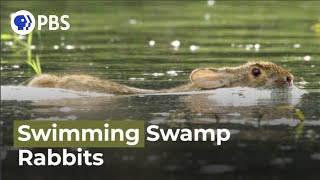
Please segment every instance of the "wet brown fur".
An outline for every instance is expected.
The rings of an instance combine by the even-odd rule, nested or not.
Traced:
[[[37,76],[29,82],[28,86],[36,87],[59,88],[80,91],[88,91],[112,94],[146,94],[168,92],[175,92],[196,91],[206,89],[214,89],[222,87],[263,87],[267,88],[280,87],[280,88],[292,85],[286,81],[287,76],[293,79],[293,76],[288,71],[281,67],[270,62],[266,62],[262,61],[256,62],[253,61],[237,67],[209,68],[203,68],[212,71],[213,75],[218,74],[218,78],[211,77],[211,79],[217,79],[219,86],[212,88],[207,88],[194,81],[185,85],[184,85],[170,89],[156,90],[141,89],[119,84],[114,82],[87,75],[70,75],[60,76],[48,74],[44,74]],[[253,77],[251,73],[253,68],[257,68],[261,69],[262,74],[258,77]],[[194,75],[204,69],[199,69],[191,72],[191,79],[193,80]]]

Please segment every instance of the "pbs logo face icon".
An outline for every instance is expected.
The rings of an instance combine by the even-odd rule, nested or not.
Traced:
[[[15,32],[20,35],[26,35],[30,33],[34,29],[35,25],[35,19],[33,15],[29,12],[25,10],[20,10],[12,15],[11,20],[11,26],[14,31]]]

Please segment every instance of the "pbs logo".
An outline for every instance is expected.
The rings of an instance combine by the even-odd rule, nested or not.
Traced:
[[[14,32],[15,32],[20,35],[26,35],[30,33],[34,29],[35,25],[35,19],[33,15],[29,12],[25,10],[20,10],[12,15],[11,20],[11,26]]]
[[[35,27],[36,21],[33,15],[29,12],[25,10],[20,10],[12,15],[11,18],[11,26],[14,32],[15,32],[20,35],[26,35],[30,33]],[[38,26],[38,30],[41,30],[43,26],[48,25],[48,29],[52,31],[60,29],[63,30],[67,30],[70,28],[70,24],[66,20],[69,19],[69,15],[63,15],[59,18],[58,16],[54,15],[49,15],[48,17],[44,15],[38,15],[37,22]]]

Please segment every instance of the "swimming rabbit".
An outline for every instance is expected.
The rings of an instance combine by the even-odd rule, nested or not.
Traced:
[[[96,77],[85,75],[71,75],[59,76],[48,74],[44,74],[37,76],[29,82],[28,86],[36,87],[59,88],[80,91],[87,91],[112,94],[139,94],[162,93],[194,91],[214,89],[225,87],[242,87],[265,88],[285,88],[293,85],[293,75],[283,68],[271,62],[259,61],[252,61],[245,64],[235,67],[209,68],[203,68],[194,70],[190,75],[191,83],[190,83],[170,89],[156,90],[141,89],[119,84],[108,80],[103,80]]]

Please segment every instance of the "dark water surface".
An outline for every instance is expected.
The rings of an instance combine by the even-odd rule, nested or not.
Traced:
[[[89,97],[70,99],[32,100],[1,100],[1,145],[2,179],[183,179],[193,179],[197,178],[210,179],[320,179],[320,35],[316,29],[320,16],[320,1],[217,1],[212,5],[212,1],[124,1],[114,2],[92,1],[88,2],[68,1],[23,1],[23,8],[35,14],[69,14],[71,27],[68,31],[52,31],[44,30],[33,34],[33,56],[39,55],[41,61],[43,72],[61,74],[88,74],[137,87],[156,89],[167,88],[188,82],[188,76],[193,69],[200,67],[236,66],[252,59],[269,60],[285,67],[295,75],[295,85],[309,93],[293,94],[286,92],[257,92],[253,97],[245,90],[218,92],[214,91],[204,94],[183,94]],[[158,124],[163,128],[229,128],[232,134],[230,140],[219,147],[213,142],[147,142],[144,149],[90,149],[91,152],[104,152],[104,165],[99,167],[36,167],[18,166],[18,151],[13,146],[13,120],[36,120],[38,119],[67,120],[144,120],[147,124]],[[35,74],[26,64],[27,52],[25,48],[18,46],[11,40],[1,40],[1,86],[18,85],[24,82]],[[21,9],[20,1],[3,1],[1,8],[1,33],[11,34],[9,14]],[[46,152],[47,149],[33,149],[34,152]]]

